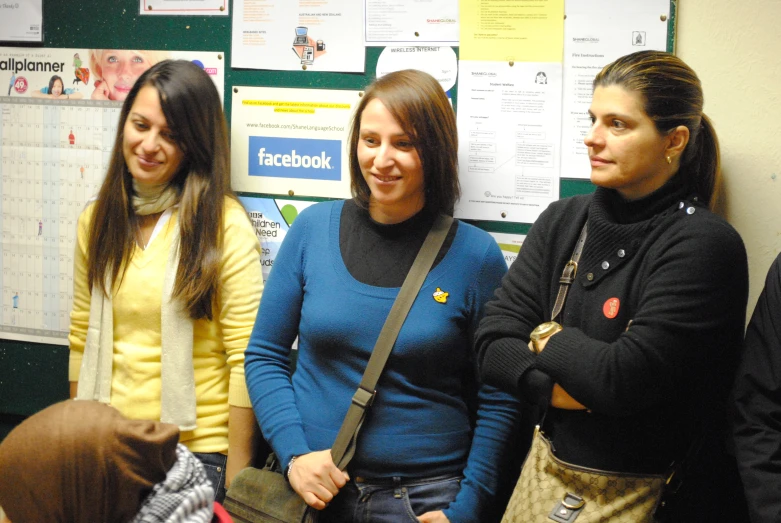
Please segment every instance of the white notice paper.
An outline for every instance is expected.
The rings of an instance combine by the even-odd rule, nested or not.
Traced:
[[[559,175],[561,100],[561,63],[516,62],[513,67],[504,62],[460,61],[457,121],[459,136],[459,174],[462,190],[462,197],[456,209],[456,217],[481,220],[533,223],[541,212],[559,196]]]
[[[435,78],[446,92],[454,86],[457,78],[457,58],[453,49],[449,47],[386,47],[379,56],[376,69],[377,79],[392,72],[407,69],[416,69],[426,72]]]
[[[341,198],[350,198],[349,158],[346,153],[346,140],[353,109],[360,99],[358,91],[313,89],[292,89],[236,86],[232,97],[231,152],[232,188],[238,191],[271,194]]]
[[[459,9],[458,2],[451,0],[365,0],[365,46],[410,45],[459,46]]]
[[[42,19],[42,0],[13,0],[15,1],[0,2],[0,41],[13,42],[43,42]]]
[[[595,76],[603,67],[621,56],[643,50],[666,50],[667,38],[667,20],[669,16],[669,0],[580,0],[576,2],[568,2],[566,8],[563,82],[564,86],[562,132],[562,177],[589,179],[591,170],[586,149],[583,140],[590,127],[588,111],[592,97],[592,83]]]
[[[365,49],[362,31],[363,23],[362,0],[289,0],[281,1],[259,0],[234,0],[231,67],[238,68],[280,70],[306,70],[340,72],[365,72]]]

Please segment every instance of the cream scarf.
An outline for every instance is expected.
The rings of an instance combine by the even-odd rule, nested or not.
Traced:
[[[180,251],[179,246],[180,232],[178,220],[175,224],[164,277],[161,307],[161,422],[176,424],[182,432],[196,429],[196,407],[193,359],[193,322],[185,306],[180,300],[172,298]],[[89,324],[78,386],[77,399],[95,400],[110,404],[113,366],[113,305],[111,296],[106,296],[97,286],[93,286],[90,307]],[[132,201],[135,212],[139,215],[147,215],[161,212],[175,205],[179,197],[177,190],[169,184],[146,186],[138,184],[133,180],[134,195]],[[110,288],[110,278],[107,278],[106,288]]]

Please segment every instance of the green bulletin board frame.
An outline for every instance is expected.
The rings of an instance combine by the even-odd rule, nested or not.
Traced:
[[[382,48],[370,47],[366,50],[366,74],[295,71],[269,71],[233,69],[229,66],[231,54],[231,17],[217,16],[200,17],[190,16],[139,16],[139,0],[82,0],[78,2],[67,2],[60,0],[44,0],[44,48],[126,48],[223,52],[225,63],[225,112],[229,122],[231,118],[230,99],[234,86],[256,86],[361,90],[373,80],[377,62]],[[68,396],[68,347],[0,339],[0,441],[17,424],[26,417]],[[491,232],[526,234],[531,224],[484,221],[471,221],[474,225]],[[593,192],[594,186],[587,180],[561,179],[560,198]],[[675,24],[678,0],[671,0],[668,24],[668,51],[675,52]],[[457,108],[457,85],[451,94]],[[0,42],[0,46],[21,46],[17,43]],[[249,196],[281,196],[249,193],[240,193]],[[283,196],[289,199],[314,199]],[[40,47],[35,44],[23,47]]]

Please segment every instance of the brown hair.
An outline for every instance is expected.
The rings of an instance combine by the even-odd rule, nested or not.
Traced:
[[[179,192],[180,258],[172,295],[184,301],[192,319],[213,318],[212,308],[217,291],[222,245],[224,197],[236,198],[230,188],[230,171],[227,127],[216,87],[207,74],[192,62],[178,60],[160,62],[145,72],[134,85],[122,107],[115,142],[106,177],[99,192],[89,230],[87,275],[90,288],[95,285],[107,295],[124,273],[134,248],[138,219],[132,206],[132,177],[127,168],[123,154],[124,126],[139,91],[146,86],[154,87],[158,92],[163,113],[177,145],[183,151],[183,160],[171,182]],[[104,285],[109,275],[111,287]]]
[[[360,126],[362,114],[368,103],[378,98],[410,137],[421,160],[424,178],[425,208],[430,211],[453,215],[455,204],[460,197],[460,186],[458,178],[458,141],[455,114],[447,96],[438,82],[427,73],[416,70],[403,70],[391,73],[376,80],[367,89],[354,114],[349,135],[349,159],[352,194],[361,205],[368,206],[371,193],[361,171],[357,156],[357,149],[360,137]]]
[[[679,58],[669,53],[658,51],[640,51],[620,58],[603,68],[593,81],[593,88],[616,85],[643,96],[645,113],[653,120],[658,131],[664,135],[682,124],[689,129],[690,137],[681,159],[680,169],[691,189],[701,198],[712,207],[717,199],[721,180],[719,144],[712,123],[702,111],[704,101],[701,83],[695,72]]]

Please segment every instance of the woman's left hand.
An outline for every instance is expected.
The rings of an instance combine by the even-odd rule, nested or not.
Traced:
[[[428,512],[418,517],[418,521],[422,523],[449,523],[449,519],[444,515],[443,511],[431,511],[433,512]]]

